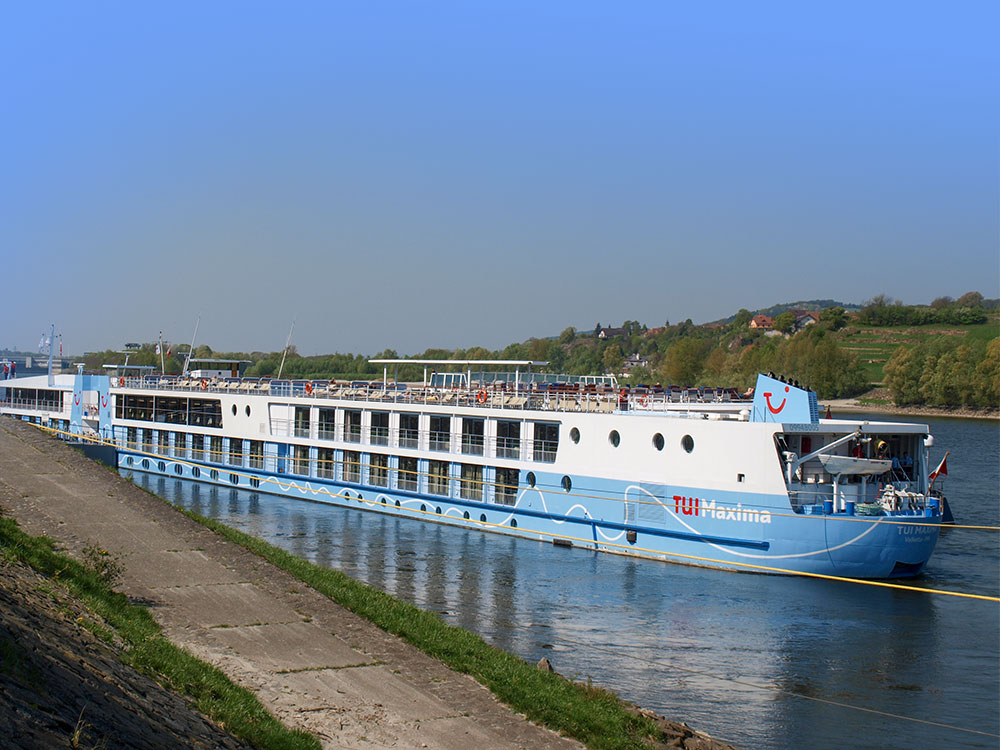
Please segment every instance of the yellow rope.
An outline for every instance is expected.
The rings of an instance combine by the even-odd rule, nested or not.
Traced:
[[[637,551],[659,556],[665,556],[698,562],[738,567],[746,569],[851,583],[894,589],[996,602],[1000,602],[1000,597],[982,595],[912,586],[902,584],[844,577],[786,569],[759,564],[730,561],[618,544],[605,541],[599,544],[631,552]],[[576,542],[586,546],[596,543],[591,539],[554,534],[549,532],[518,527],[521,533],[536,534],[541,537],[558,538]],[[280,486],[296,482],[294,475],[285,481],[272,477],[255,477],[241,472],[222,469],[228,473],[249,479],[256,478],[262,483],[269,483]],[[175,463],[194,467],[199,465],[182,459],[167,457],[130,448],[137,453],[158,459],[167,459]],[[324,494],[330,497],[353,499],[348,495],[330,490],[322,486],[317,490],[310,490],[315,494]],[[502,524],[473,520],[473,524],[483,525],[505,530],[511,528]],[[99,438],[85,437],[92,442],[112,446],[117,444]],[[432,517],[438,517],[437,513],[408,508],[409,512],[422,514]],[[80,437],[46,426],[40,426],[44,431]],[[375,506],[382,504],[372,500],[359,499],[364,503]],[[425,499],[425,503],[433,503],[431,499]],[[497,506],[499,510],[511,506]]]

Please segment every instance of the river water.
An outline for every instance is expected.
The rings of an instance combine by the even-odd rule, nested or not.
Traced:
[[[707,570],[593,552],[293,500],[253,492],[135,473],[135,481],[170,501],[264,539],[313,562],[341,570],[355,578],[429,610],[532,662],[546,655],[561,674],[607,687],[629,700],[745,748],[908,748],[912,747],[997,748],[1000,731],[1000,606],[995,602],[826,581]],[[945,490],[959,524],[1000,526],[1000,426],[996,422],[921,418],[935,435],[934,462],[950,448]],[[995,596],[1000,595],[1000,537],[996,532],[950,528],[944,532],[926,573],[911,584],[927,588]]]

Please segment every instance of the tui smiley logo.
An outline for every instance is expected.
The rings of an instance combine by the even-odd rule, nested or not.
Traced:
[[[768,408],[772,414],[777,414],[782,411],[787,401],[787,397],[783,399],[778,407],[774,407],[771,402],[772,393],[763,393]],[[785,385],[784,392],[788,393],[790,389]]]

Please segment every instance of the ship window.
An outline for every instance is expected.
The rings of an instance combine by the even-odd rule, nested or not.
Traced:
[[[309,446],[296,445],[294,448],[293,473],[307,476],[310,474],[309,465]]]
[[[356,451],[344,451],[344,482],[360,483],[361,479],[361,462],[360,453]]]
[[[495,502],[499,504],[508,505],[514,505],[516,501],[519,482],[519,471],[516,469],[510,469],[496,468],[495,495]]]
[[[570,438],[574,444],[578,444],[580,440],[580,432],[578,428],[574,427],[570,431]]]
[[[536,478],[534,472],[529,471],[526,476],[526,481],[530,487],[534,488],[536,484]]]
[[[331,408],[320,408],[318,411],[318,431],[317,435],[319,439],[330,440],[335,439],[335,420],[336,410]]]
[[[419,426],[419,414],[399,414],[399,447],[404,448],[418,448]]]
[[[196,478],[200,478],[201,472],[199,467],[193,467],[192,470],[192,476]]]
[[[684,435],[681,440],[681,445],[685,452],[690,453],[694,450],[694,443],[693,438],[689,435]]]
[[[612,430],[609,434],[608,438],[610,444],[614,447],[618,447],[620,444],[620,436],[617,430]]]
[[[230,438],[229,464],[242,466],[243,462],[243,440],[241,439]]]
[[[662,451],[664,447],[665,443],[663,435],[659,433],[655,433],[653,437],[652,442],[657,451]]]
[[[369,472],[369,483],[374,486],[381,487],[388,487],[388,456],[380,454],[371,454],[369,458],[370,465]]]
[[[231,408],[232,414],[235,416],[237,413],[237,405],[234,403]]]
[[[482,466],[477,465],[461,464],[461,477],[460,492],[463,499],[482,501],[482,476],[483,478]]]
[[[308,438],[310,435],[310,407],[295,407],[294,414],[294,437],[304,437]]]
[[[497,440],[496,453],[497,457],[517,459],[520,457],[520,421],[497,420]]]
[[[462,453],[468,455],[483,455],[484,441],[484,420],[480,418],[462,417]]]
[[[370,442],[372,445],[389,446],[389,412],[375,411],[371,413]]]
[[[245,413],[247,417],[250,417],[251,411],[251,409],[249,405],[246,405],[245,409]]]
[[[416,458],[408,457],[399,457],[398,462],[397,483],[398,489],[406,491],[417,491],[417,470],[418,466]]]
[[[430,450],[441,451],[450,451],[450,417],[444,416],[430,415],[430,421],[429,446]]]
[[[316,472],[319,477],[334,479],[336,475],[335,451],[331,448],[317,448],[317,467]]]
[[[193,456],[192,457],[196,459],[204,459],[204,436],[200,434],[193,434],[191,440],[191,448]]]
[[[209,460],[217,463],[221,463],[223,459],[223,440],[221,436],[212,436],[210,439],[210,455]]]
[[[344,414],[345,418],[345,442],[357,443],[361,443],[361,411],[357,410],[346,410]]]
[[[263,442],[250,440],[249,443],[249,466],[253,469],[263,469],[264,465],[263,452]]]
[[[163,455],[167,455],[169,443],[169,433],[163,430],[159,430],[158,433],[159,453]]]
[[[449,492],[448,474],[449,468],[449,463],[441,461],[428,461],[428,492],[431,494],[448,496]]]
[[[745,478],[745,474],[741,473],[738,473],[737,477],[737,481],[740,483],[744,482]]]
[[[559,432],[559,423],[537,422],[534,425],[534,439],[533,444],[534,454],[534,460],[542,462],[554,462],[556,459],[556,454],[558,446]]]
[[[572,488],[572,481],[569,476],[564,476],[561,482],[562,486],[566,492],[570,492]]]

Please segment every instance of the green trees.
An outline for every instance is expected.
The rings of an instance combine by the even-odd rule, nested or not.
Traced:
[[[958,343],[942,338],[921,346],[898,348],[884,367],[885,381],[895,403],[901,405],[963,406],[996,408],[1000,403],[1000,336],[986,343]]]

